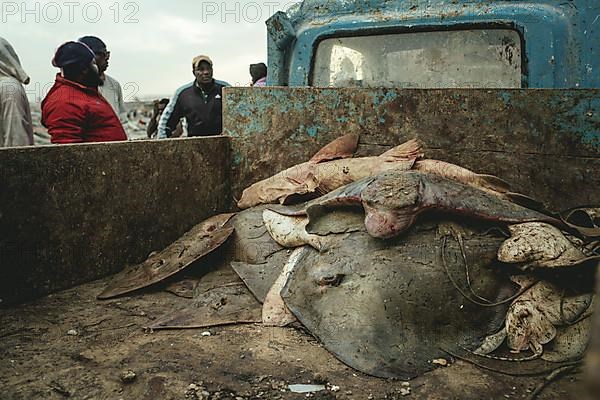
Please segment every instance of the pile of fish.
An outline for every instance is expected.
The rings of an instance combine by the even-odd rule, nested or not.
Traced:
[[[151,329],[185,328],[259,322],[273,327],[301,323],[344,363],[364,373],[381,377],[411,379],[438,366],[432,361],[450,355],[472,358],[545,363],[562,363],[580,359],[588,343],[593,302],[593,275],[600,256],[599,209],[577,209],[564,216],[547,213],[535,200],[511,191],[508,184],[497,177],[479,174],[443,161],[425,159],[420,143],[413,139],[377,157],[354,158],[359,136],[346,135],[329,144],[307,162],[295,166],[246,188],[238,204],[243,212],[215,216],[198,225],[167,248],[117,275],[99,298],[108,299],[158,283],[225,245],[216,262],[223,268],[232,268],[244,284],[225,285],[212,291],[194,294],[185,280],[166,289],[176,293],[186,292],[195,299],[190,307],[158,319]],[[526,352],[522,357],[510,354]]]

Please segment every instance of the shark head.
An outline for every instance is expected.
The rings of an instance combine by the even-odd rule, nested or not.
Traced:
[[[410,228],[413,225],[416,218],[416,213],[412,212],[408,213],[400,213],[393,210],[380,209],[367,206],[364,206],[366,214],[365,215],[365,226],[367,231],[372,237],[384,239],[388,239],[394,237]]]
[[[379,238],[391,238],[407,230],[414,222],[419,211],[420,201],[420,182],[418,176],[405,171],[393,170],[379,176],[362,192],[361,199],[366,214],[365,219],[365,225],[370,235]]]

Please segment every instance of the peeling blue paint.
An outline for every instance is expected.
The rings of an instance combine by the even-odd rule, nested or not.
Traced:
[[[529,109],[531,114],[520,123],[523,133],[537,138],[542,149],[550,134],[559,137],[567,143],[578,145],[582,144],[600,150],[600,90],[486,90],[482,91],[449,89],[443,91],[446,101],[440,109],[429,110],[427,105],[418,103],[431,97],[428,90],[374,89],[354,89],[272,88],[268,90],[255,91],[253,97],[244,92],[242,97],[225,95],[227,112],[224,116],[224,133],[237,138],[249,138],[255,135],[259,136],[273,129],[271,124],[278,122],[284,129],[288,129],[286,123],[290,120],[289,136],[300,144],[308,138],[317,140],[328,135],[341,124],[350,124],[362,127],[380,127],[407,116],[415,121],[419,120],[430,121],[442,112],[444,116],[455,113],[458,118],[468,118],[485,126],[496,125],[499,131],[510,131],[512,127],[503,125],[493,113],[481,113],[480,99],[495,103],[493,108],[501,114],[507,112],[507,106],[525,115]],[[231,89],[232,93],[244,89]]]
[[[594,97],[581,97],[572,92],[565,92],[560,98],[555,100],[550,107],[558,107],[561,102],[563,106],[567,103],[570,107],[568,112],[564,114],[562,118],[558,119],[556,123],[557,128],[556,133],[562,135],[570,135],[581,140],[581,142],[594,147],[600,148],[600,98]]]
[[[505,106],[508,106],[510,103],[511,99],[511,95],[509,91],[503,91],[499,93],[499,94],[503,101]]]
[[[306,131],[309,136],[313,138],[317,136],[319,128],[318,126],[313,126],[315,125],[308,127]]]
[[[524,46],[524,60],[526,64],[522,79],[524,86],[531,88],[600,88],[600,74],[591,72],[600,70],[600,29],[597,24],[600,13],[600,2],[593,0],[540,0],[520,1],[454,0],[356,0],[342,1],[320,0],[306,0],[288,10],[287,14],[279,13],[268,22],[269,85],[308,86],[314,61],[314,52],[321,40],[330,37],[366,35],[395,32],[428,31],[455,29],[472,29],[473,25],[483,28],[491,26],[502,26],[514,29],[521,35]]]
[[[235,153],[233,159],[233,163],[236,165],[241,165],[241,164],[243,160],[243,155],[239,153]]]
[[[374,105],[378,106],[380,105],[384,105],[396,99],[397,97],[397,92],[396,92],[392,90],[387,90],[383,93],[374,93],[373,97],[373,101]]]

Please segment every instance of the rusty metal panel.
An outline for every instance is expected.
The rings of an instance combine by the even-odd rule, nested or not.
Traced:
[[[425,143],[427,156],[459,164],[479,172],[497,175],[512,183],[515,190],[538,198],[557,211],[581,204],[596,203],[600,200],[600,90],[476,90],[454,89],[436,90],[281,88],[227,88],[225,94],[224,131],[232,137],[233,160],[232,189],[237,199],[243,188],[282,169],[307,160],[326,143],[342,134],[357,133],[361,135],[358,155],[375,155],[410,138],[418,137]]]
[[[228,209],[230,204],[228,180],[229,145],[226,137],[158,141],[52,146],[0,150],[0,272],[0,306],[23,301],[103,277],[144,260],[151,251],[160,250],[203,219]]]

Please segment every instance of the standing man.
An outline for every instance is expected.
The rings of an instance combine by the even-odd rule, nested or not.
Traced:
[[[122,123],[127,123],[127,112],[124,103],[121,85],[118,81],[105,73],[109,65],[110,54],[105,43],[97,37],[93,36],[85,36],[77,40],[87,45],[95,54],[95,59],[100,75],[101,81],[98,89],[100,93],[110,104]]]
[[[61,73],[57,74],[55,83],[42,103],[42,122],[51,136],[51,142],[60,144],[90,142],[125,141],[127,137],[120,122],[110,104],[98,91],[98,86],[101,82],[98,68],[95,62],[95,55],[90,48],[80,42],[67,42],[58,48],[51,64],[61,69]]]
[[[0,147],[25,146],[34,144],[32,122],[30,108],[23,84],[28,84],[30,79],[21,66],[19,58],[11,45],[5,39],[0,37]]]
[[[158,139],[172,137],[172,133],[181,119],[185,117],[188,129],[188,136],[200,136],[219,135],[222,131],[222,89],[230,84],[213,79],[213,63],[208,56],[201,55],[194,58],[192,62],[192,69],[195,77],[195,81],[178,89],[161,116],[158,128]]]

